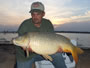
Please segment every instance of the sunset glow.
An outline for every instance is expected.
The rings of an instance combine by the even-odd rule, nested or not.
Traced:
[[[0,25],[9,25],[13,26],[15,25],[19,25],[26,19],[31,18],[31,14],[29,13],[31,4],[32,4],[32,2],[38,1],[42,2],[45,6],[45,14],[46,12],[45,18],[50,19],[54,26],[55,25],[59,25],[75,22],[79,23],[82,22],[90,22],[90,6],[89,8],[90,4],[90,0],[55,0],[57,1],[53,0],[6,0],[8,1],[4,0],[0,0]]]

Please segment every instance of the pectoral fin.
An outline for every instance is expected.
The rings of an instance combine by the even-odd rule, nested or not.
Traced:
[[[41,55],[47,60],[53,61],[52,57],[48,55]]]
[[[26,54],[28,58],[29,56],[29,51],[27,47],[26,49]]]

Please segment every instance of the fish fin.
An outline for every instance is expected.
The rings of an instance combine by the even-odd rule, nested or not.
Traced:
[[[74,58],[76,65],[78,61],[78,54],[76,48],[75,49],[71,51],[71,53],[73,57],[73,60]]]
[[[76,47],[72,49],[65,49],[64,52],[71,53],[73,57],[73,58],[77,64],[78,60],[78,56]]]
[[[64,52],[71,53],[76,63],[78,62],[78,54],[82,54],[84,51],[82,49],[75,46],[71,49],[64,49]]]
[[[29,57],[29,51],[27,47],[26,50],[26,56]]]
[[[78,60],[78,54],[81,54],[85,52],[82,50],[82,49],[75,46],[71,52],[74,59],[77,64]]]
[[[82,48],[75,47],[73,51],[72,50],[72,55],[76,63],[78,62],[78,54],[81,54],[85,52],[81,49]]]
[[[76,47],[78,55],[79,54],[81,54],[85,52],[80,48]]]
[[[75,46],[74,46],[72,50],[71,51],[73,57],[77,65],[78,59],[78,54],[82,54],[84,51],[82,49]]]
[[[41,55],[47,60],[53,61],[52,57],[48,55]]]
[[[71,51],[67,49],[62,50],[67,53],[71,53]]]

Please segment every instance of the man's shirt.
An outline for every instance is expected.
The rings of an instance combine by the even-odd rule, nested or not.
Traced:
[[[32,18],[31,18],[29,19],[28,19],[24,21],[23,21],[18,30],[18,35],[21,36],[19,35],[24,35],[25,33],[32,32],[54,32],[54,29],[52,23],[48,20],[43,18],[41,22],[42,22],[40,26],[41,27],[36,27],[32,21]],[[18,61],[25,61],[32,58],[37,54],[33,53],[30,53],[30,56],[28,58],[25,56],[25,52],[24,51],[21,47],[17,46],[16,47],[16,57]]]

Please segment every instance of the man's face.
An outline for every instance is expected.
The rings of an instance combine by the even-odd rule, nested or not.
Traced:
[[[34,24],[38,24],[42,22],[41,21],[45,13],[43,12],[33,12],[31,13],[32,19]]]

